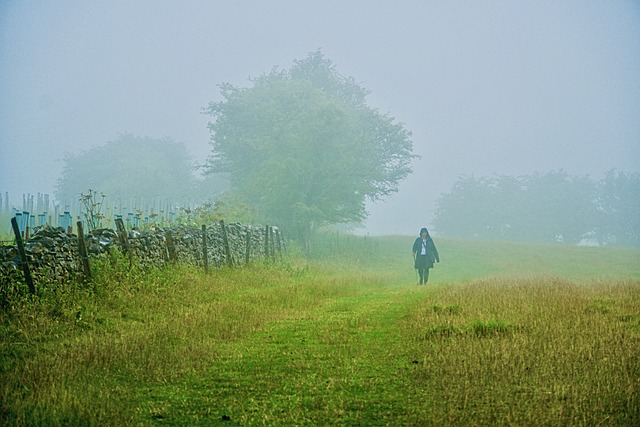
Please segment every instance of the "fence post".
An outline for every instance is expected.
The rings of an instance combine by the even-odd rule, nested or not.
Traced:
[[[226,228],[224,221],[225,220],[220,220],[221,229],[222,233],[224,248],[226,258],[228,267],[231,268],[233,267],[233,261],[231,255]]]
[[[175,247],[172,233],[169,229],[166,234],[166,245],[168,253],[169,262],[175,262],[177,258],[175,250]]]
[[[24,248],[20,230],[19,229],[16,218],[11,218],[11,222],[21,260],[21,263],[25,279],[31,293],[35,294],[36,290],[31,276],[29,267],[28,262]]]
[[[276,246],[277,249],[279,254],[281,255],[282,253],[282,247],[281,238],[279,230],[279,228],[275,228],[275,232]]]
[[[270,251],[271,257],[275,262],[275,241],[273,227],[271,226],[269,226],[270,242]]]
[[[207,240],[207,234],[206,225],[202,224],[202,252],[204,263],[204,267],[205,273],[208,273],[208,261]]]
[[[265,259],[268,259],[269,253],[269,226],[267,225],[265,225],[264,237],[264,253]]]
[[[133,256],[129,246],[128,238],[127,234],[122,218],[116,218],[115,220],[117,233],[120,243],[124,250],[128,255],[130,263],[130,268],[133,263]]]
[[[248,229],[246,234],[245,249],[245,265],[249,265],[250,256],[250,252],[251,240],[252,234],[250,229]]]
[[[282,252],[286,252],[287,251],[285,239],[283,233],[278,228],[278,236],[280,244],[280,247]]]
[[[81,221],[77,221],[78,242],[78,246],[82,263],[84,273],[84,277],[86,281],[91,280],[91,274],[88,256],[84,239],[83,226]]]

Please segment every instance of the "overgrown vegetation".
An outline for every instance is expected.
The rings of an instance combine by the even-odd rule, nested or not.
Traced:
[[[141,273],[119,255],[94,266],[94,286],[69,286],[18,301],[2,313],[0,327],[0,425],[370,425],[637,425],[640,421],[640,354],[640,274],[637,251],[436,240],[443,258],[427,287],[415,286],[410,256],[410,241],[402,237],[366,238],[329,235],[315,241],[322,252],[315,261],[292,255],[278,262],[256,263],[252,268],[216,270],[208,274],[183,266]]]

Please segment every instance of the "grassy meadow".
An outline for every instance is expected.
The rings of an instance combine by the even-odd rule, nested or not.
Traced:
[[[417,286],[410,251],[413,237],[392,236],[375,238],[334,235],[317,241],[311,260],[290,252],[284,259],[243,268],[210,271],[208,275],[184,265],[142,274],[120,259],[94,266],[95,284],[51,289],[38,297],[12,301],[0,318],[0,425],[32,426],[101,425],[420,425],[640,425],[640,250],[446,240],[435,238],[442,262],[435,265],[428,286]]]

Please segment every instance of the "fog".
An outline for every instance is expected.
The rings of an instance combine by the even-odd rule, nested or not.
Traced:
[[[640,2],[630,0],[588,1],[371,1],[127,1],[50,1],[1,3],[0,14],[0,192],[8,191],[16,204],[24,193],[51,193],[61,171],[64,152],[75,153],[115,139],[122,133],[171,139],[184,143],[193,157],[202,161],[210,152],[207,118],[200,110],[210,102],[220,100],[218,85],[224,82],[249,87],[249,77],[290,65],[318,48],[336,64],[339,73],[352,77],[371,92],[368,104],[392,115],[413,133],[414,152],[422,157],[414,162],[414,171],[392,199],[368,205],[370,215],[362,232],[373,234],[415,234],[430,223],[436,199],[463,175],[521,175],[561,169],[570,174],[599,177],[611,169],[640,172]]]

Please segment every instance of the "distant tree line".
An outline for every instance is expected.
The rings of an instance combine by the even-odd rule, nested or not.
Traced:
[[[440,196],[436,204],[433,227],[440,235],[465,238],[512,240],[537,242],[590,243],[605,246],[640,247],[640,174],[619,172],[611,169],[600,181],[595,181],[587,176],[570,176],[563,170],[524,176],[460,177],[449,192]]]

